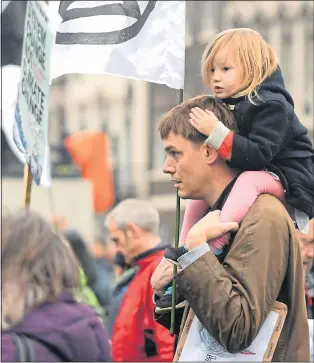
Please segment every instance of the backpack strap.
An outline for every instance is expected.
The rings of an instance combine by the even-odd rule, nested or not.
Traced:
[[[36,362],[36,358],[34,344],[33,340],[26,336],[22,334],[14,334],[16,333],[12,334],[13,340],[17,350],[17,361],[20,362]]]

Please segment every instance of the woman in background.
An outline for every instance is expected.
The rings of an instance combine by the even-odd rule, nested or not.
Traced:
[[[2,351],[2,361],[61,361],[91,361],[98,362],[111,360],[110,351],[107,334],[101,321],[94,310],[87,305],[79,303],[74,299],[73,295],[79,286],[79,268],[78,263],[67,242],[54,233],[50,225],[39,215],[28,210],[23,210],[17,213],[4,216],[2,222],[2,335],[1,339]]]

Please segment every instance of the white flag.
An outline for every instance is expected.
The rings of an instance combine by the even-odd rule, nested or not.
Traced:
[[[9,4],[10,2],[10,0],[6,1],[7,0],[1,0],[1,14]]]
[[[185,39],[185,1],[64,1],[52,2],[50,8],[54,8],[55,16],[60,19],[51,61],[51,79],[69,73],[88,73],[99,74],[103,73],[168,85],[169,87],[179,89],[184,87]]]

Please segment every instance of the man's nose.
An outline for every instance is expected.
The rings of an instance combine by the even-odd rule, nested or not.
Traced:
[[[164,171],[162,172],[166,174],[170,173],[168,174],[173,174],[175,173],[175,169],[173,165],[170,164],[167,160],[167,158],[165,162],[164,162],[162,170]]]
[[[119,253],[121,254],[122,253],[121,250],[120,246],[117,244],[115,244],[115,252],[116,254]]]

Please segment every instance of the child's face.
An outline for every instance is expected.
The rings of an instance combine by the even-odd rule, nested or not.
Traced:
[[[243,78],[243,71],[241,66],[236,59],[233,48],[228,46],[223,48],[219,49],[214,57],[212,67],[210,70],[210,87],[212,91],[217,98],[222,99],[230,97],[237,93],[240,90]]]

